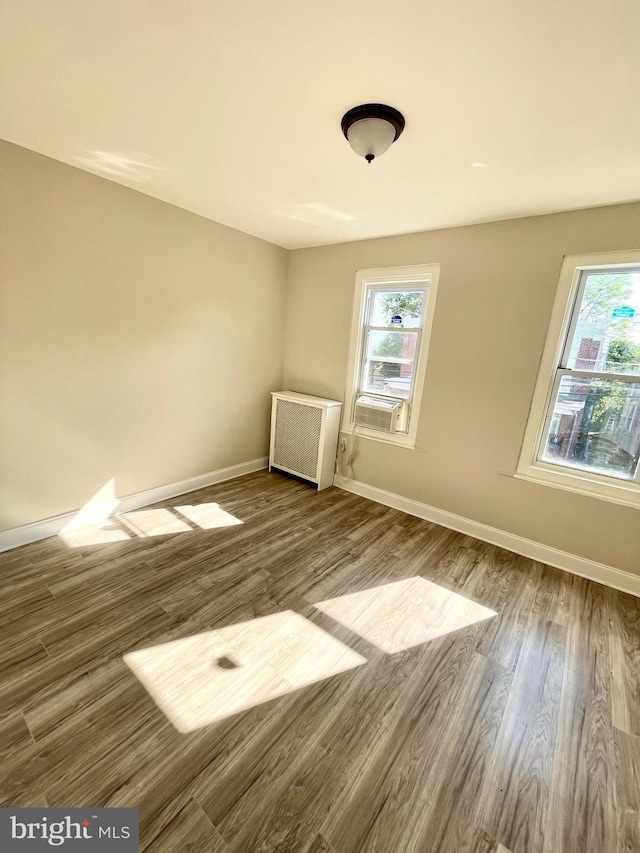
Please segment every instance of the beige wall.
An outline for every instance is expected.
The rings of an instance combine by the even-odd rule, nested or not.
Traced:
[[[7,143],[0,143],[2,231],[0,250],[0,530],[79,508],[113,477],[119,496],[181,480],[268,454],[269,392],[282,386],[282,316],[287,263],[287,251],[100,178]]]
[[[356,269],[432,263],[442,264],[417,442],[419,450],[413,451],[359,438],[353,476],[357,480],[547,545],[640,575],[640,518],[638,510],[513,479],[549,321],[563,255],[640,248],[640,203],[586,210],[295,251],[291,253],[285,334],[285,388],[344,400],[350,321]]]
[[[0,252],[0,530],[79,508],[113,477],[120,497],[267,455],[269,392],[282,386],[282,321],[287,273],[284,388],[343,399],[355,271],[360,268],[440,262],[441,276],[416,451],[360,439],[353,475],[358,480],[574,554],[640,574],[640,527],[638,511],[511,478],[517,461],[563,255],[640,247],[640,204],[616,206],[290,252],[8,143],[0,143],[0,204],[3,219]]]

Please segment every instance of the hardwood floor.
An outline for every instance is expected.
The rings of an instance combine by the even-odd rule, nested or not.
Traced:
[[[0,806],[136,806],[140,809],[141,851],[240,853],[634,853],[640,852],[640,600],[333,488],[322,492],[282,475],[260,472],[160,504],[94,528],[38,542],[0,556]],[[124,660],[150,662],[148,649],[196,636],[195,651],[211,658],[211,673],[227,691],[213,689],[203,668],[201,699],[180,668],[189,676],[188,657],[172,657],[175,684],[154,655],[149,666],[164,678],[164,699],[179,700],[186,734],[174,727]],[[235,713],[234,692],[243,677],[245,710]],[[248,689],[254,674],[266,691]],[[221,718],[204,726],[209,712]]]

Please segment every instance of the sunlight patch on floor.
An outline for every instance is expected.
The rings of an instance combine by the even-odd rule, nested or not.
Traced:
[[[124,660],[177,730],[181,732],[190,732],[275,698],[364,664],[367,660],[303,617],[290,610],[267,616],[127,654]]]
[[[204,529],[211,529],[242,524],[242,521],[224,510],[216,503],[204,503],[197,505],[192,505],[176,506],[175,509],[195,524]]]
[[[385,652],[394,653],[416,646],[478,622],[493,618],[497,613],[459,594],[419,577],[408,579],[319,602],[313,605],[324,613]]]
[[[70,529],[66,528],[58,534],[60,539],[68,546],[72,548],[78,548],[121,541],[129,540],[130,536],[115,519],[108,519],[96,523]]]
[[[183,521],[179,519],[167,509],[147,509],[118,514],[117,519],[123,523],[127,529],[139,537],[145,537],[185,532],[193,529]]]
[[[69,548],[78,548],[124,541],[137,537],[142,538],[188,532],[194,532],[194,525],[205,530],[241,525],[242,521],[221,508],[218,503],[209,502],[193,505],[181,505],[172,509],[164,508],[144,509],[115,514],[120,501],[116,496],[115,480],[111,479],[80,509],[57,535]]]

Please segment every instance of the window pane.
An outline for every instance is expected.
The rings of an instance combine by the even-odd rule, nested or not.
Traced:
[[[392,318],[400,316],[401,320],[401,326],[405,328],[415,328],[420,327],[425,293],[418,290],[409,290],[403,291],[392,290],[388,291],[374,291],[373,300],[369,325],[378,326],[386,326],[391,325]]]
[[[560,386],[542,456],[543,461],[625,479],[632,479],[636,471],[640,449],[640,383],[628,381],[563,376]]]
[[[363,376],[362,391],[409,399],[413,369],[413,360],[416,353],[418,333],[396,329],[387,331],[368,331],[367,336]]]
[[[378,357],[392,361],[403,360],[413,360],[415,355],[418,333],[400,330],[385,331],[368,331],[366,350],[366,358]]]
[[[640,271],[614,273],[586,273],[586,284],[579,310],[578,321],[570,348],[567,367],[579,370],[633,374],[640,374]]]
[[[390,361],[382,361],[374,359],[365,359],[362,391],[382,395],[408,399],[410,391],[413,368],[413,363],[406,364]]]

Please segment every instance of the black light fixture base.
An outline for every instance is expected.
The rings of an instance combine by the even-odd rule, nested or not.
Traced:
[[[350,127],[358,121],[366,119],[381,119],[390,123],[395,128],[395,134],[394,141],[398,139],[405,126],[405,120],[403,115],[399,111],[392,107],[382,104],[372,103],[360,105],[351,109],[345,113],[341,121],[341,125],[344,136],[348,139],[348,131]]]

